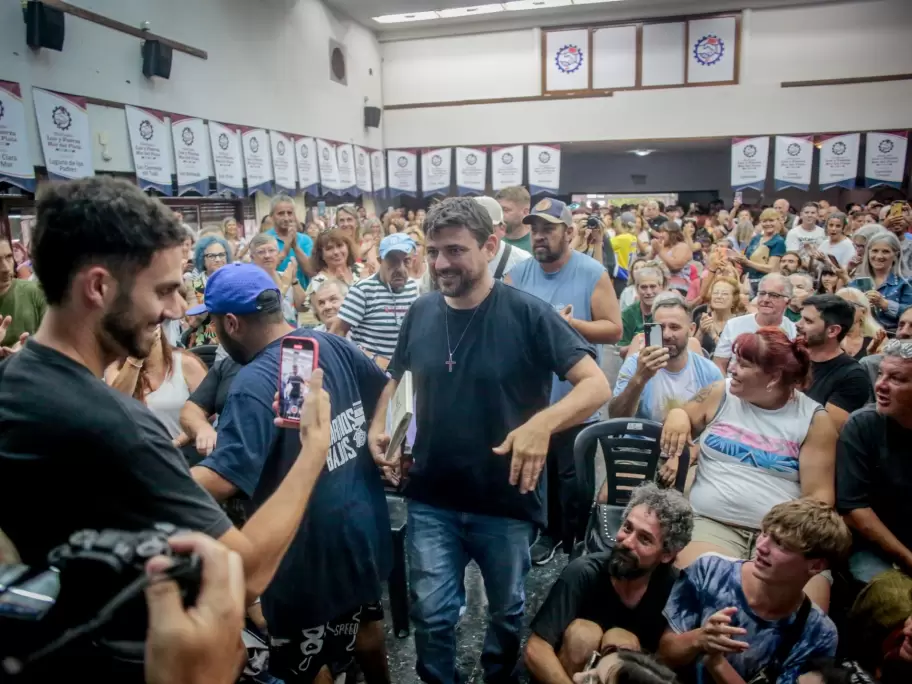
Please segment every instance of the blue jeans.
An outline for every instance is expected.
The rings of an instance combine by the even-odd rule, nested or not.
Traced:
[[[533,523],[514,519],[458,512],[409,500],[407,546],[412,619],[414,623],[417,660],[416,670],[422,681],[432,684],[455,684],[459,681],[456,666],[455,630],[464,596],[465,567],[473,559],[480,567],[489,603],[490,622],[485,637],[481,659],[485,681],[491,684],[514,681],[512,673],[518,658],[525,596],[524,582],[531,565],[529,550],[534,531]]]

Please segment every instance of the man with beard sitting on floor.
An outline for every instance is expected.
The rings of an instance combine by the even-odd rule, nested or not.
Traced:
[[[679,551],[689,543],[693,526],[692,510],[686,499],[678,491],[660,489],[653,483],[647,483],[634,490],[624,513],[624,521],[616,536],[616,544],[611,552],[586,555],[571,562],[563,571],[531,624],[532,632],[525,650],[525,663],[535,683],[542,684],[571,684],[574,675],[584,670],[593,653],[609,647],[617,647],[654,652],[666,625],[662,612],[677,575],[673,563]]]

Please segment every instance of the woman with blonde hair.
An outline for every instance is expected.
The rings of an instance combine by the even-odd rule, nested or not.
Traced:
[[[406,234],[414,240],[416,246],[416,250],[414,255],[411,259],[408,267],[409,277],[421,282],[428,270],[425,249],[425,236],[423,231],[416,225],[407,229]]]
[[[857,361],[870,354],[877,353],[880,346],[886,338],[886,333],[883,328],[872,316],[869,302],[864,292],[858,289],[850,287],[844,287],[836,291],[836,295],[852,304],[856,314],[853,326],[843,339],[841,345],[843,351]]]
[[[751,238],[744,251],[744,256],[738,255],[734,260],[742,265],[754,291],[761,278],[768,274],[777,272],[780,260],[787,250],[785,241],[781,234],[783,222],[778,211],[769,207],[760,214],[760,233]]]
[[[709,301],[693,310],[693,322],[698,326],[693,336],[698,339],[707,356],[711,357],[723,329],[730,318],[744,314],[746,311],[740,297],[740,284],[734,277],[720,275],[713,278],[709,291]]]
[[[247,246],[247,242],[240,234],[238,222],[234,217],[226,217],[221,223],[221,232],[231,249],[234,261],[239,261],[245,256],[248,250]]]

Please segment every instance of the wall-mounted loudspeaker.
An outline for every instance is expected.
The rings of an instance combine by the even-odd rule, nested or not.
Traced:
[[[370,127],[375,128],[379,127],[381,116],[381,111],[379,107],[365,106],[364,111],[364,117],[365,127]]]
[[[64,13],[60,10],[46,5],[41,1],[31,0],[25,5],[25,21],[27,26],[26,37],[27,45],[33,49],[46,48],[62,51],[65,33]]]
[[[148,78],[156,76],[166,79],[170,77],[172,61],[172,48],[164,44],[157,40],[146,40],[143,44],[142,48],[143,64],[143,74]]]

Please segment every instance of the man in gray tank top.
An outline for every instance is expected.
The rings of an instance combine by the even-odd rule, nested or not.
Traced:
[[[537,203],[523,222],[530,225],[534,258],[515,265],[506,278],[505,282],[536,296],[552,305],[570,326],[589,342],[597,345],[617,343],[622,331],[619,306],[610,278],[603,265],[585,254],[572,249],[573,225],[571,213],[562,201],[546,198]],[[548,478],[548,528],[532,546],[532,562],[539,565],[549,562],[559,547],[570,553],[575,539],[581,539],[585,530],[586,517],[591,501],[581,500],[580,491],[592,492],[594,476],[594,452],[586,458],[586,473],[577,474],[573,453],[575,437],[583,428],[599,419],[597,412],[585,423],[552,436],[547,460]],[[570,383],[554,377],[550,403],[560,401],[571,389]]]

